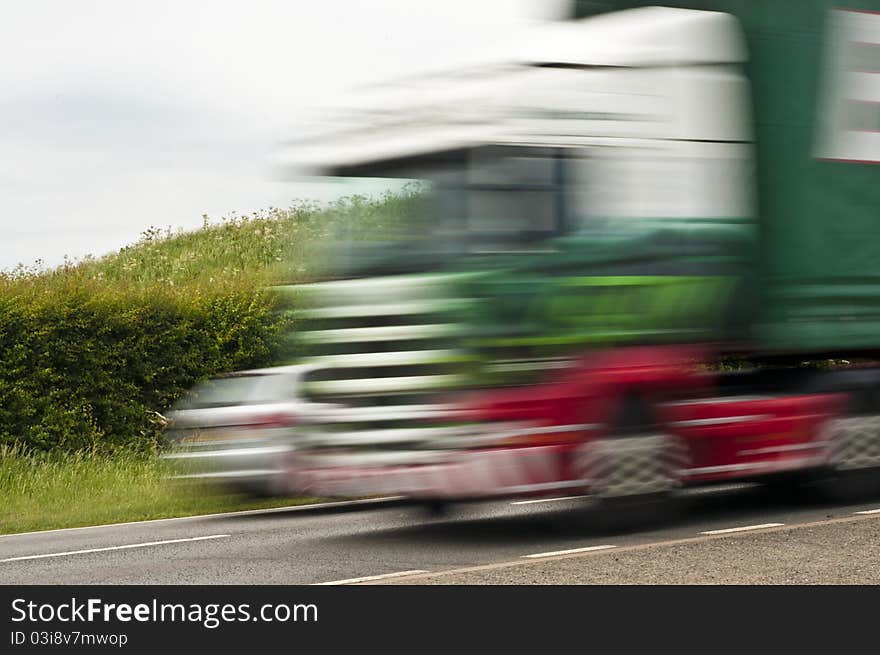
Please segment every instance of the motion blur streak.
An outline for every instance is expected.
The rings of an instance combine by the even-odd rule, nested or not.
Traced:
[[[575,4],[579,18],[548,25],[467,67],[375,86],[352,95],[348,103],[322,113],[324,128],[285,144],[278,157],[291,175],[309,174],[389,188],[381,230],[355,241],[344,227],[329,237],[315,283],[276,289],[296,317],[297,406],[279,432],[253,444],[285,444],[289,450],[238,470],[220,465],[219,476],[270,477],[272,491],[327,496],[400,494],[437,509],[450,500],[591,495],[603,501],[667,499],[684,486],[739,480],[807,481],[837,494],[880,488],[880,370],[871,359],[880,348],[880,240],[876,223],[880,169],[861,164],[880,161],[878,98],[880,14],[834,9],[830,2],[808,2],[794,15],[782,0],[754,3],[691,0],[675,7],[642,7],[638,0]],[[216,466],[223,453],[209,452]]]

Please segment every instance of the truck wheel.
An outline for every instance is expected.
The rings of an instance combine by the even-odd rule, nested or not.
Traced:
[[[639,392],[628,392],[620,399],[610,436],[582,444],[575,453],[575,471],[597,503],[601,523],[613,528],[628,528],[668,519],[679,512],[678,491],[690,460],[689,449],[682,439],[666,432],[658,426],[651,404]]]
[[[880,415],[849,417],[832,421],[829,430],[829,444],[828,464],[817,476],[815,487],[822,497],[837,501],[853,501],[867,498],[880,493]]]
[[[689,459],[686,445],[676,436],[661,433],[594,440],[583,445],[576,454],[575,466],[587,489],[597,501],[601,524],[614,529],[623,529],[666,520],[677,514],[679,509],[675,492],[681,487],[681,481]]]
[[[666,434],[645,435],[594,440],[583,445],[577,453],[578,470],[589,491],[598,498],[605,499],[665,494],[676,491],[681,485],[682,474],[687,465],[687,449],[679,438]]]

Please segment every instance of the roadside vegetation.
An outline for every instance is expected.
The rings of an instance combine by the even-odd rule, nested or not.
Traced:
[[[5,534],[49,529],[215,513],[233,510],[259,509],[308,503],[317,500],[308,498],[286,498],[256,499],[232,494],[227,491],[205,485],[172,483],[167,477],[165,463],[154,455],[123,449],[112,454],[83,451],[73,452],[23,452],[7,448],[0,451],[0,532]]]
[[[304,282],[321,274],[323,244],[337,236],[355,240],[372,237],[404,217],[418,193],[406,192],[377,199],[350,197],[325,206],[305,203],[212,221],[205,217],[203,228],[190,232],[151,228],[134,244],[104,257],[70,261],[54,269],[21,266],[0,274],[0,499],[0,533],[218,511],[267,505],[225,495],[199,493],[197,488],[177,489],[166,484],[157,455],[163,446],[163,412],[198,381],[220,372],[277,364],[289,357],[287,335],[296,327],[280,296],[269,289],[272,285]],[[288,498],[270,504],[289,504]]]

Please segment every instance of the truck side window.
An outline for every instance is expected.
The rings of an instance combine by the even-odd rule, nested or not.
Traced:
[[[468,164],[466,185],[468,232],[474,240],[474,250],[489,250],[526,249],[561,233],[560,193],[560,183],[555,153],[551,149],[527,148],[482,148],[471,152]]]
[[[570,232],[579,232],[590,228],[595,221],[596,197],[597,189],[592,187],[594,170],[595,166],[589,159],[585,151],[577,149],[567,155],[564,160],[565,198],[567,224]]]

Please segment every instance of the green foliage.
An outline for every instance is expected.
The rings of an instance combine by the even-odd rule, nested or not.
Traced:
[[[342,235],[352,239],[364,238],[397,224],[411,210],[415,192],[373,200],[362,197],[347,198],[328,206],[301,204],[285,210],[271,209],[244,217],[233,216],[213,225],[206,217],[203,228],[192,233],[148,229],[137,243],[103,258],[70,262],[50,271],[21,267],[0,275],[0,444],[40,450],[119,449],[154,450],[161,441],[162,412],[198,380],[225,371],[270,365],[281,360],[292,321],[280,308],[281,299],[266,288],[273,284],[302,282],[320,268],[319,243]]]
[[[315,500],[308,498],[247,499],[234,494],[228,490],[198,483],[185,484],[187,493],[181,493],[179,485],[169,479],[166,463],[159,458],[127,449],[121,449],[111,455],[88,451],[25,452],[22,448],[0,448],[0,534],[131,521],[298,504]]]

